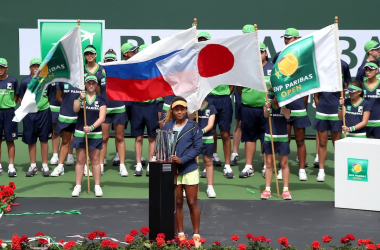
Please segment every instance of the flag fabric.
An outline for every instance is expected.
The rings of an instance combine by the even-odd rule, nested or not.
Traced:
[[[169,95],[173,95],[176,91],[163,77],[155,63],[192,46],[197,42],[196,35],[196,27],[193,27],[174,35],[163,39],[149,46],[128,60],[103,64],[107,77],[107,81],[106,90],[109,100],[132,101],[143,101],[150,100]],[[188,86],[184,84],[179,87],[184,91],[193,91],[197,86]]]
[[[302,38],[295,41],[285,47],[280,54],[272,70],[270,78],[271,85],[279,103],[279,106],[283,106],[297,99],[310,94],[321,92],[333,92],[342,91],[342,79],[338,30],[337,24],[333,24]]]
[[[58,41],[49,52],[32,78],[28,86],[21,104],[19,108],[15,112],[14,122],[19,122],[29,113],[37,113],[37,104],[48,85],[54,82],[65,82],[71,84],[77,88],[84,89],[84,75],[82,49],[80,27],[77,26]]]
[[[223,38],[219,38],[197,43],[191,47],[178,52],[156,63],[164,79],[172,86],[174,94],[184,97],[188,103],[188,110],[191,112],[198,110],[206,96],[216,87],[223,84],[246,87],[265,92],[267,89],[265,83],[257,34],[257,32]],[[182,86],[193,86],[197,86],[195,90],[189,92],[189,88],[182,88]]]

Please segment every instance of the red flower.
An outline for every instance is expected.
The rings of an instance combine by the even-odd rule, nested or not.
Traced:
[[[45,236],[42,232],[38,232],[35,236],[35,237],[40,236]]]
[[[5,187],[3,191],[3,195],[6,197],[13,195],[14,193],[13,189],[9,187]]]
[[[347,238],[351,241],[355,240],[355,237],[351,234],[347,234],[346,237]]]
[[[329,243],[333,237],[331,236],[323,236],[322,241],[322,242],[327,243]]]
[[[97,237],[97,233],[96,232],[93,232],[89,233],[87,237],[89,240],[93,240]]]
[[[231,238],[231,241],[236,242],[239,238],[239,236],[238,235],[235,235],[231,236],[230,240]]]
[[[15,235],[12,238],[12,249],[15,250],[21,250],[20,241],[20,239],[18,235],[17,234],[13,234]]]
[[[377,247],[375,245],[371,244],[367,245],[366,249],[369,250],[376,250]]]
[[[253,234],[248,234],[250,233],[246,234],[246,238],[248,239],[252,239],[254,237]]]
[[[130,235],[133,236],[137,235],[140,233],[136,230],[134,229],[130,231]]]
[[[341,238],[341,239],[340,243],[343,244],[345,244],[349,242],[350,240],[348,238],[345,237]]]
[[[239,250],[246,250],[246,246],[243,244],[239,244],[238,247]]]
[[[183,248],[184,248],[185,245],[187,241],[185,240],[181,240],[179,243],[180,247]]]
[[[2,239],[0,239],[0,247],[3,242]]]
[[[111,241],[106,239],[107,240],[104,240],[101,242],[101,246],[104,248],[106,248],[110,247]]]
[[[186,242],[186,246],[189,248],[192,248],[190,247],[195,246],[195,244],[194,240],[189,240]]]
[[[9,182],[8,186],[14,190],[16,190],[16,186],[14,182]]]
[[[206,243],[206,240],[204,238],[200,238],[200,243]]]
[[[20,243],[25,243],[23,242],[27,243],[29,240],[27,236],[25,235],[23,235],[20,239]]]
[[[220,246],[222,244],[218,241],[214,241],[213,245],[214,244]]]
[[[359,239],[357,242],[357,245],[360,246],[364,244],[364,240],[363,239]]]
[[[379,249],[380,249],[380,243],[375,246]]]
[[[157,245],[161,247],[163,247],[163,244],[165,244],[165,242],[164,238],[158,237],[157,240]]]
[[[11,210],[11,209],[10,205],[7,205],[6,210],[6,212],[10,212]]]
[[[312,245],[312,249],[315,250],[321,249],[320,248],[320,242],[316,241],[313,241]]]
[[[110,245],[111,248],[117,248],[118,247],[118,243],[116,242],[112,242]]]
[[[280,237],[278,240],[279,243],[284,246],[287,247],[286,245],[290,246],[288,244],[288,239],[285,237]]]
[[[253,237],[252,240],[256,242],[259,241],[259,237]]]
[[[47,244],[48,244],[48,239],[47,241],[44,237],[44,239],[39,239],[39,243],[44,245]]]
[[[101,237],[101,238],[106,236],[106,233],[104,231],[100,231],[98,230],[96,231],[98,236]]]
[[[60,244],[64,243],[64,239],[62,239],[60,240],[59,241]]]
[[[286,244],[285,242],[284,247],[286,247],[286,248],[290,246],[287,242]]]
[[[75,247],[76,244],[75,241],[69,241],[64,245],[64,249],[72,249],[70,248]]]
[[[129,244],[133,242],[134,238],[134,237],[130,235],[126,235],[125,238],[125,242],[127,242]]]
[[[165,234],[163,233],[158,233],[157,236],[157,238],[161,238],[165,239]]]
[[[261,235],[260,237],[259,235],[259,240],[262,242],[266,242],[266,237],[265,237]]]
[[[147,227],[142,227],[140,230],[140,231],[143,235],[147,235],[148,233],[149,231],[150,233],[150,229]]]
[[[363,244],[366,245],[373,244],[373,241],[370,239],[365,239],[367,240],[363,240]]]

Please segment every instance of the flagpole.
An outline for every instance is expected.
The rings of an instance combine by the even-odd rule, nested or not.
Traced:
[[[90,185],[89,168],[90,168],[89,163],[89,158],[88,141],[88,137],[86,132],[85,135],[85,140],[86,152],[86,156],[87,174],[87,179],[88,191],[88,195],[90,195]],[[84,117],[84,126],[87,126],[86,109],[86,98],[83,103]],[[77,20],[78,26],[80,26],[80,19]]]
[[[274,145],[273,136],[272,125],[271,116],[269,115],[268,119],[270,132],[271,142],[272,153],[274,170],[275,172],[276,187],[277,193],[278,198],[280,198],[279,186],[278,181],[277,174],[277,170],[275,154]],[[268,102],[268,95],[266,91],[265,94],[265,101]],[[254,24],[255,32],[257,32],[257,24]]]
[[[344,116],[345,112],[345,108],[344,103],[342,107],[343,121],[343,126],[346,126],[345,115]],[[345,98],[344,92],[344,88],[342,92],[341,90],[341,98],[345,99],[343,98]],[[338,24],[338,16],[335,16],[335,24],[339,25]],[[347,135],[346,132],[344,132],[344,136],[346,139]]]
[[[198,124],[199,119],[198,110],[196,112],[196,123]],[[197,26],[197,18],[194,18],[193,26]],[[196,159],[198,166],[199,164],[199,156],[197,156]],[[198,192],[197,197],[199,197],[199,184],[198,187]]]

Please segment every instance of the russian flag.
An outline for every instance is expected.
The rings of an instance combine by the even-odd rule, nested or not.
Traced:
[[[156,63],[165,59],[183,50],[190,48],[197,42],[196,35],[196,26],[161,40],[151,45],[128,60],[124,61],[102,64],[105,69],[107,78],[107,83],[106,87],[107,95],[110,100],[131,101],[143,101],[150,100],[165,96],[174,94],[173,86],[165,80],[157,66]],[[197,86],[195,84],[194,89],[190,86],[187,91],[194,91]]]

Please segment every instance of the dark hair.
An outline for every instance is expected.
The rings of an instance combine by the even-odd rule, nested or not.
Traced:
[[[116,52],[112,49],[110,49],[106,51],[105,54],[105,55],[108,54],[112,54],[116,55]]]
[[[92,45],[87,45],[89,46],[86,46],[84,50],[87,48],[91,47],[91,48],[95,49],[96,52],[96,48]],[[86,59],[85,60],[85,64],[87,64],[88,63]]]
[[[361,81],[355,80],[350,83],[352,85],[360,88],[363,89],[363,86]],[[365,96],[364,95],[364,91],[362,89],[360,96],[361,97]]]
[[[176,102],[177,101],[183,101],[187,103],[186,99],[182,98],[184,97],[177,96],[176,97],[175,96],[170,104],[169,110],[167,112],[165,117],[163,121],[165,122],[163,123],[165,123],[174,119],[174,116],[172,110],[172,104]]]
[[[369,63],[373,63],[377,65],[378,67],[379,65],[379,64],[377,60],[373,60],[368,62]]]

